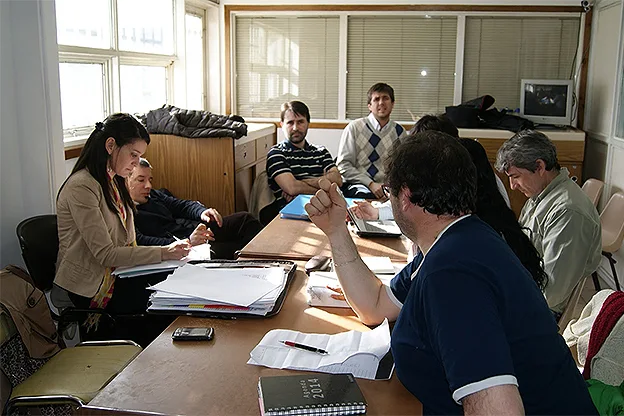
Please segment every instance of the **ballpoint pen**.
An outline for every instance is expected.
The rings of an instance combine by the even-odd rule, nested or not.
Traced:
[[[294,348],[301,349],[307,351],[321,354],[325,355],[329,354],[327,351],[319,348],[298,343],[292,341],[288,341],[280,340],[279,342],[287,346]]]

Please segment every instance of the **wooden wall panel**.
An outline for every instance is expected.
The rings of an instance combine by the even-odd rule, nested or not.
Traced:
[[[175,196],[180,198],[199,201],[208,207],[216,208],[223,216],[235,213],[234,198],[235,193],[234,176],[233,139],[229,138],[206,138],[192,139],[169,135],[151,134],[151,142],[145,156],[153,166],[154,184],[155,189],[164,187],[170,190]]]

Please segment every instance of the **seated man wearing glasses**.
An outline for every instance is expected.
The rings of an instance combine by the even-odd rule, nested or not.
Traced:
[[[214,259],[235,259],[235,251],[242,249],[262,228],[261,224],[250,214],[245,211],[222,217],[215,208],[207,208],[198,202],[180,199],[174,197],[162,191],[152,189],[152,167],[146,159],[141,158],[139,164],[128,177],[128,185],[130,196],[136,205],[135,224],[138,245],[166,245],[177,239],[189,239],[192,246],[210,242]]]
[[[476,169],[466,149],[455,139],[441,132],[427,131],[406,138],[392,150],[385,165],[386,177],[394,218],[404,234],[420,248],[419,254],[386,287],[368,268],[362,260],[344,221],[347,206],[336,185],[320,180],[320,189],[305,207],[311,221],[328,236],[336,272],[347,301],[365,325],[375,325],[387,319],[396,321],[391,337],[391,347],[399,381],[422,402],[424,414],[510,415],[535,414],[597,414],[587,388],[539,288],[503,239],[489,226],[472,213],[476,204]]]

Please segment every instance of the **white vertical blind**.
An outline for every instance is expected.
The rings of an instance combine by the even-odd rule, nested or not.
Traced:
[[[367,91],[374,83],[383,82],[392,86],[395,92],[395,104],[392,119],[406,121],[413,120],[408,110],[416,116],[420,116],[424,114],[444,112],[445,106],[453,104],[455,60],[457,28],[457,17],[433,17],[427,18],[423,16],[393,17],[379,16],[350,16],[348,20],[347,61],[347,90],[346,115],[349,120],[365,116],[369,113],[367,106]]]
[[[495,106],[499,108],[507,107],[513,109],[519,107],[521,79],[569,79],[577,46],[580,18],[575,17],[466,17],[463,92],[462,96],[464,101],[486,94],[492,95],[496,101]]]
[[[235,44],[236,70],[235,75],[236,109],[238,114],[248,117],[279,117],[281,103],[298,99],[308,105],[312,117],[318,119],[337,119],[338,112],[339,17],[248,17],[240,16],[235,19],[236,31]]]

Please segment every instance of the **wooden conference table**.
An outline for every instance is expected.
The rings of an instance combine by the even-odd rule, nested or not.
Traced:
[[[368,327],[364,326],[349,309],[309,307],[306,302],[306,274],[302,271],[304,262],[299,260],[297,271],[281,312],[272,318],[230,320],[197,318],[180,316],[82,410],[83,414],[152,412],[166,414],[203,415],[259,415],[257,385],[259,376],[285,375],[299,372],[273,369],[247,364],[249,353],[269,330],[277,328],[331,334],[351,330],[368,331]],[[399,415],[422,414],[421,403],[402,386],[395,375],[388,381],[357,380],[368,402],[368,415],[392,414]],[[285,228],[302,230],[301,238],[313,238],[318,234],[310,230],[313,224],[295,220],[280,220],[269,225],[242,252],[249,252],[248,247],[262,247],[262,239],[268,248],[288,246],[276,241],[274,232]],[[395,239],[375,243],[354,237],[358,247],[366,248],[363,255],[386,255],[405,262],[406,250],[401,251]],[[171,333],[179,326],[203,327],[212,326],[215,330],[215,339],[209,342],[172,342]],[[298,241],[292,247],[295,254],[310,257],[325,249],[321,240],[316,244]]]
[[[322,255],[331,256],[329,241],[322,231],[309,221],[283,219],[276,217],[253,239],[239,252],[239,258],[264,258],[296,260],[307,260],[316,255]],[[392,261],[402,262],[406,261],[406,254],[411,244],[407,238],[363,238],[351,233],[361,256],[381,256],[390,257]]]

